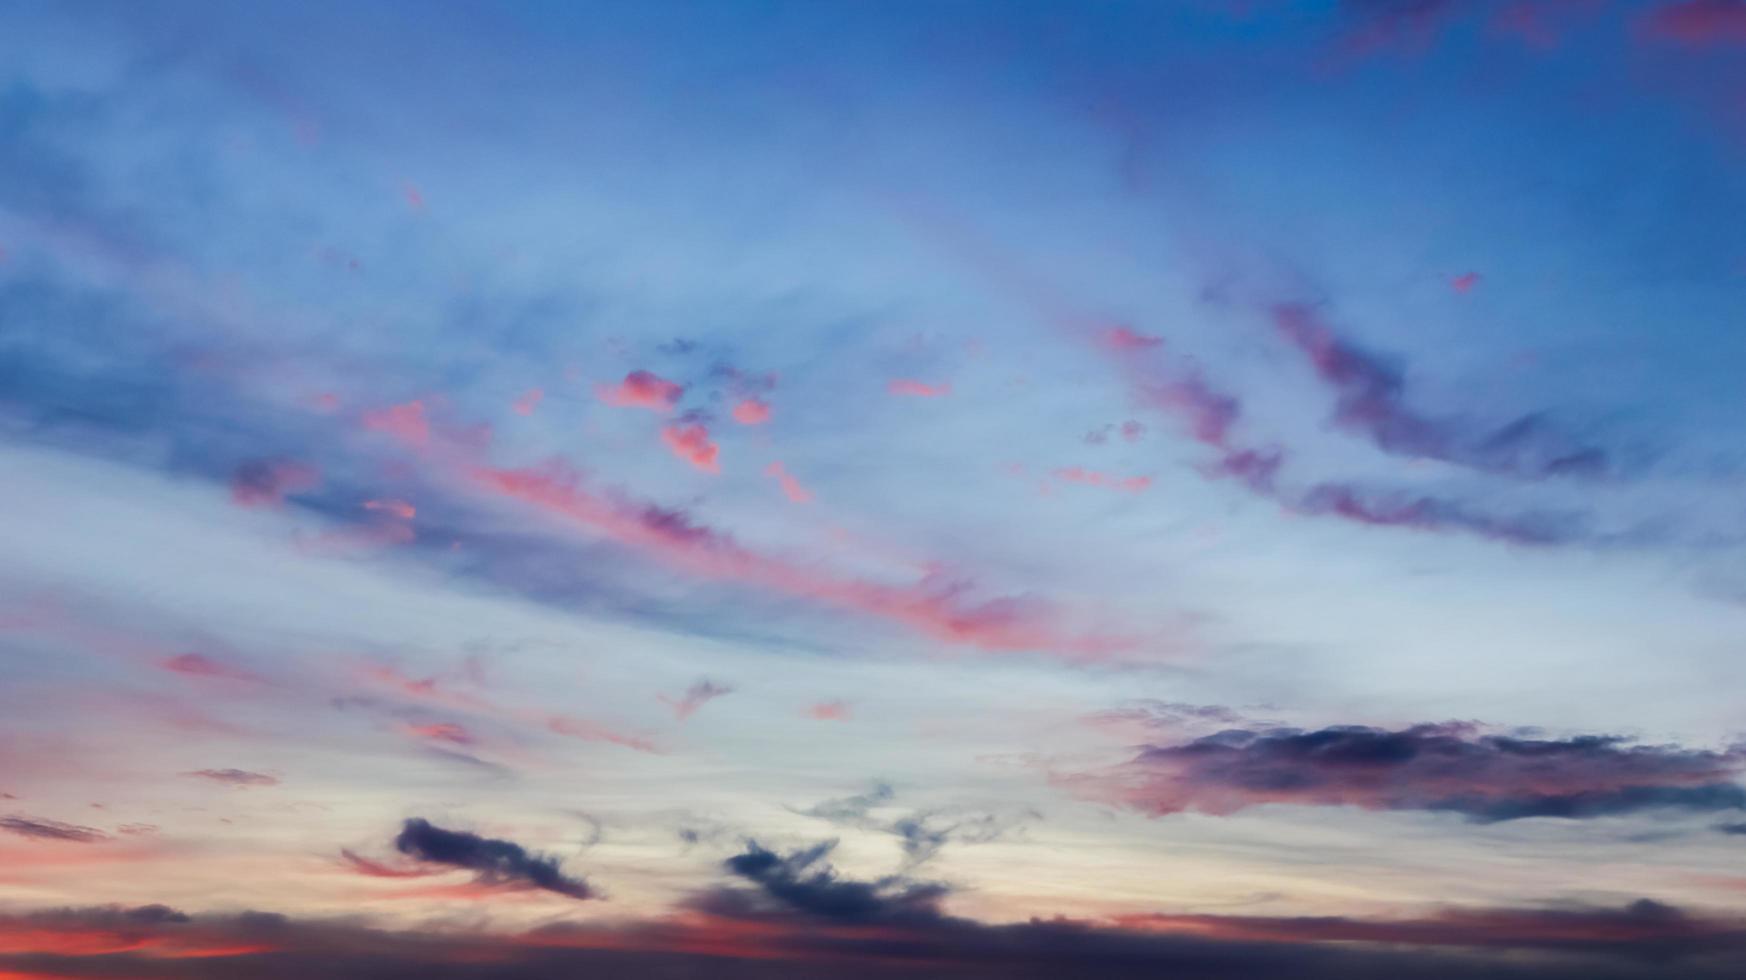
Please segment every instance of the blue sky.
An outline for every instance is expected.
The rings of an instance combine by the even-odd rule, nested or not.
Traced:
[[[857,930],[897,930],[962,970],[997,969],[985,946],[1035,949],[1035,968],[1096,969],[1103,942],[1161,970],[1199,942],[1224,976],[1401,969],[1371,942],[1464,977],[1526,950],[1529,976],[1645,968],[1625,935],[1723,977],[1741,954],[1742,690],[1746,257],[1746,3],[1584,0],[841,3],[0,4],[0,837],[0,935],[64,935],[61,947],[0,946],[0,976],[259,976],[270,967],[383,977],[337,951],[376,947],[399,970],[407,937],[485,944],[510,976],[545,977],[618,949],[626,977],[684,954],[771,978],[826,954],[793,937],[834,922],[832,960],[881,976],[906,964]],[[1039,921],[1058,916],[1098,937],[1074,962]],[[286,915],[286,936],[261,941],[245,911]],[[1601,944],[1567,963],[1569,934]]]

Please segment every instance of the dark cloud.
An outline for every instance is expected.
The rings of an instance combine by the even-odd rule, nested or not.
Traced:
[[[280,780],[270,775],[251,771],[232,768],[206,769],[186,772],[181,775],[240,787],[260,787],[277,785]]]
[[[1259,730],[1233,729],[1177,743],[1147,745],[1128,762],[1102,770],[1051,775],[1056,782],[1084,796],[1157,815],[1190,811],[1225,814],[1268,803],[1392,810],[1452,811],[1481,822],[1538,817],[1586,818],[1664,807],[1712,811],[1746,808],[1746,790],[1736,781],[1746,766],[1746,753],[1634,744],[1616,735],[1542,739],[1483,733],[1470,724],[1421,725],[1397,731],[1346,725],[1311,731],[1287,728]]]
[[[422,861],[472,870],[478,873],[479,881],[490,884],[519,883],[577,899],[589,899],[597,896],[585,879],[569,877],[562,872],[559,859],[531,853],[516,843],[438,827],[421,818],[412,818],[405,821],[393,845],[401,853]]]
[[[85,843],[93,843],[109,840],[108,835],[98,829],[57,821],[13,815],[0,818],[0,830],[14,835],[41,840],[52,840]]]
[[[733,909],[730,916],[694,910],[690,916],[615,923],[563,922],[516,935],[458,930],[388,931],[349,921],[298,920],[271,913],[189,916],[162,906],[85,908],[0,916],[0,972],[29,976],[147,980],[487,980],[574,980],[585,977],[643,980],[707,977],[728,980],[810,980],[824,974],[842,980],[925,976],[942,980],[1082,976],[1128,980],[1166,976],[1179,980],[1244,980],[1288,976],[1300,980],[1604,980],[1721,980],[1738,976],[1746,961],[1746,929],[1741,922],[1703,917],[1645,899],[1619,908],[1456,909],[1404,920],[1135,915],[1116,925],[1056,919],[992,925],[935,913],[904,918],[820,920],[809,908]],[[753,850],[746,854],[762,875],[772,864]]]
[[[1398,366],[1338,335],[1317,311],[1300,303],[1278,306],[1272,313],[1279,334],[1308,358],[1318,377],[1337,394],[1333,425],[1364,437],[1387,454],[1445,462],[1486,473],[1533,479],[1566,476],[1602,476],[1615,467],[1606,450],[1584,444],[1555,430],[1542,412],[1521,416],[1500,426],[1486,427],[1461,419],[1428,417],[1407,406],[1404,374]]]
[[[837,843],[833,840],[781,855],[748,841],[747,850],[724,861],[724,867],[731,873],[757,884],[765,895],[787,910],[831,921],[858,923],[927,921],[941,918],[938,902],[949,891],[943,884],[914,881],[898,875],[867,882],[841,878],[825,860]],[[738,892],[717,893],[717,899],[732,899]],[[717,911],[735,906],[730,900],[714,907]]]
[[[659,699],[671,708],[678,720],[683,721],[687,719],[705,704],[714,699],[733,693],[734,689],[731,685],[721,684],[706,678],[693,683],[679,698],[671,698],[664,695]]]
[[[867,792],[825,801],[797,812],[839,825],[893,835],[898,838],[904,855],[904,870],[909,871],[932,859],[948,843],[987,843],[1000,839],[1025,822],[1041,818],[1036,811],[1027,809],[1011,813],[1000,813],[946,809],[916,810],[906,814],[883,819],[873,812],[893,802],[896,794],[888,783],[876,782]]]

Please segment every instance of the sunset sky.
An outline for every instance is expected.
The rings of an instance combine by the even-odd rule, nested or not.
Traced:
[[[0,2],[0,978],[867,978],[899,977],[1716,978],[1746,973],[1746,0],[592,0],[588,2]]]

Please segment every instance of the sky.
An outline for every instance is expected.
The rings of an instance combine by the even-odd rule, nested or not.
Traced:
[[[1746,967],[1746,0],[597,0],[593,2],[0,2],[0,978],[629,978],[1133,977],[1724,978]]]

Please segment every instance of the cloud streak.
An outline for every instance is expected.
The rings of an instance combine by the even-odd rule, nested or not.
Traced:
[[[1385,811],[1413,810],[1453,812],[1480,823],[1539,817],[1582,819],[1665,807],[1707,811],[1746,809],[1746,789],[1737,781],[1746,770],[1746,755],[1739,750],[1715,751],[1633,744],[1616,735],[1545,739],[1483,733],[1474,726],[1453,723],[1392,730],[1352,726],[1319,729],[1231,729],[1182,742],[1146,745],[1129,761],[1103,770],[1050,775],[1053,782],[1085,797],[1159,816],[1188,812],[1226,815],[1261,805],[1346,806]]]
[[[422,818],[407,819],[394,842],[395,850],[416,860],[475,871],[480,884],[493,886],[506,884],[527,886],[578,900],[596,898],[596,893],[586,880],[565,875],[557,858],[532,853],[514,842],[439,827]]]

